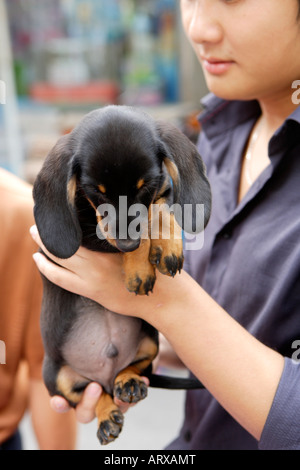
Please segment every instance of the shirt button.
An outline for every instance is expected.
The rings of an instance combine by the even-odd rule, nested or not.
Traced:
[[[226,240],[230,239],[232,237],[232,233],[228,231],[224,231],[226,232],[223,232],[223,238]]]
[[[188,442],[190,442],[192,437],[191,431],[190,430],[186,430],[188,431],[185,431],[184,436],[183,436],[185,441]]]

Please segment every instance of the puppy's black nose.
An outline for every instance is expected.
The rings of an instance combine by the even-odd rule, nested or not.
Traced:
[[[123,252],[131,252],[135,250],[139,247],[141,239],[132,240],[134,239],[126,239],[122,240],[118,239],[120,240],[116,240],[116,244],[118,249]]]

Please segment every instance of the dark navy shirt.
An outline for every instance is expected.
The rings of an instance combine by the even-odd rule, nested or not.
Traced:
[[[185,253],[185,268],[223,308],[261,342],[285,355],[285,368],[275,398],[259,443],[228,414],[206,390],[188,391],[186,401],[186,417],[179,437],[170,445],[168,449],[300,449],[300,356],[295,349],[298,339],[300,344],[300,106],[294,112],[276,132],[269,143],[269,155],[271,163],[259,176],[241,202],[237,203],[242,158],[252,128],[261,112],[257,102],[229,102],[210,95],[204,101],[205,109],[200,118],[202,129],[199,142],[199,150],[205,162],[212,189],[213,199],[211,219],[204,233],[204,246],[197,251],[190,249]]]

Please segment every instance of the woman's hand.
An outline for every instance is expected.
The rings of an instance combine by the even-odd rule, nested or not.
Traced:
[[[114,272],[114,278],[118,281],[122,282],[122,260],[120,254],[105,254],[88,250],[82,247],[70,258],[66,259],[61,259],[56,257],[49,252],[43,244],[41,240],[36,226],[32,226],[30,230],[31,236],[49,258],[57,264],[52,263],[40,252],[34,254],[34,259],[41,272],[53,283],[74,293],[83,295],[89,298],[96,297],[99,285],[106,286],[105,276],[101,276],[108,268]]]
[[[95,417],[95,409],[98,401],[102,393],[102,387],[96,383],[92,383],[87,386],[80,402],[77,406],[75,410],[76,416],[77,421],[83,424],[91,422]],[[53,396],[50,400],[50,404],[53,410],[59,413],[64,413],[69,412],[71,408],[68,403],[63,397],[59,396]]]
[[[155,311],[159,316],[162,307],[173,310],[175,305],[182,301],[184,309],[184,297],[179,294],[183,278],[187,275],[183,271],[174,278],[160,274],[158,270],[154,291],[151,295],[136,295],[126,289],[122,254],[114,254],[91,251],[81,246],[71,258],[65,259],[57,258],[46,249],[41,240],[35,225],[30,230],[31,236],[49,258],[39,252],[32,255],[40,272],[53,283],[70,292],[89,298],[102,305],[109,310],[125,315],[141,318],[153,325]]]
[[[122,314],[134,316],[140,316],[140,310],[136,306],[135,295],[127,291],[124,281],[124,274],[122,268],[122,255],[96,252],[80,247],[76,253],[71,258],[65,259],[57,258],[48,251],[43,244],[38,233],[36,225],[30,228],[31,235],[34,240],[54,263],[50,261],[42,253],[38,252],[33,255],[34,260],[40,272],[53,283],[71,292],[91,299],[103,305],[108,309]]]
[[[95,417],[95,409],[98,402],[101,396],[103,390],[101,386],[97,383],[92,382],[86,388],[84,392],[81,400],[77,406],[75,410],[76,418],[79,423],[86,424],[92,421]],[[71,409],[67,401],[63,397],[59,396],[53,396],[50,400],[50,404],[52,409],[58,413],[66,413]],[[115,397],[114,401],[122,413],[126,413],[128,409],[136,405],[137,404],[127,404],[116,398]],[[146,377],[140,377],[148,387],[149,385],[149,379]]]

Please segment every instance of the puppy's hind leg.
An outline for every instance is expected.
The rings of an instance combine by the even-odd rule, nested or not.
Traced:
[[[97,436],[101,444],[104,445],[108,444],[116,439],[119,435],[121,431],[123,426],[124,418],[122,413],[118,407],[114,402],[112,397],[107,392],[103,391],[100,398],[98,402],[95,410],[98,421],[98,429]]]
[[[141,343],[134,360],[130,365],[121,371],[119,373],[115,379],[114,386],[114,396],[122,401],[126,403],[135,403],[147,397],[147,387],[141,377],[148,369],[158,352],[158,345],[156,339],[149,336],[146,336]]]
[[[91,382],[73,371],[69,366],[56,363],[46,355],[43,366],[43,378],[46,386],[49,392],[50,396],[58,395],[64,397],[72,407],[76,407],[79,402],[86,387]]]
[[[43,370],[43,374],[45,383],[51,396],[58,395],[64,397],[73,408],[79,403],[85,389],[90,382],[86,379],[75,372],[67,365],[62,366],[56,363],[47,356],[44,361]],[[103,391],[94,410],[98,420],[98,428],[97,437],[102,445],[108,444],[116,439],[122,430],[124,420],[123,415],[115,403],[110,395]]]

